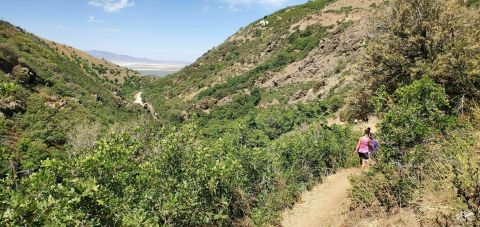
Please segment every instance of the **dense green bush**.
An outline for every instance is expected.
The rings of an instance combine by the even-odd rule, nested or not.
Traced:
[[[283,136],[271,146],[256,148],[243,143],[241,134],[228,134],[222,139],[207,142],[197,140],[198,131],[194,129],[175,130],[166,128],[154,131],[143,128],[138,132],[145,132],[146,137],[130,136],[126,134],[113,135],[108,139],[101,139],[93,150],[84,150],[76,156],[60,156],[42,161],[38,171],[14,183],[9,176],[2,178],[1,202],[0,207],[3,214],[2,223],[12,225],[34,224],[39,225],[76,225],[80,224],[97,225],[180,225],[184,226],[205,225],[223,226],[232,224],[236,220],[251,218],[260,226],[274,218],[273,214],[294,201],[295,197],[304,188],[321,177],[347,164],[348,148],[353,145],[344,141],[352,141],[349,129],[335,127],[331,128],[311,128],[304,132]],[[288,189],[290,195],[288,201],[269,200],[284,187],[275,183],[284,180],[292,182],[292,188]],[[263,207],[267,208],[271,219],[255,218]],[[268,207],[274,203],[276,208]],[[250,137],[255,135],[242,135]]]
[[[9,83],[0,83],[0,101],[3,97],[4,98],[7,96],[12,95],[18,90],[18,86],[17,84],[12,82],[7,82]]]
[[[444,90],[441,86],[436,84],[430,78],[426,77],[414,82],[410,85],[399,89],[393,94],[393,101],[387,109],[383,116],[383,120],[380,126],[382,139],[385,140],[385,145],[391,147],[395,147],[402,150],[412,147],[422,142],[429,136],[446,128],[449,119],[444,111],[448,110],[448,100]]]
[[[393,208],[407,206],[411,202],[414,192],[418,187],[421,171],[429,156],[428,149],[422,146],[426,139],[444,131],[450,124],[451,118],[447,116],[445,111],[448,110],[448,100],[444,90],[441,86],[436,84],[430,78],[426,77],[420,80],[415,81],[410,85],[398,89],[389,100],[380,126],[380,137],[382,141],[382,148],[380,152],[380,163],[361,177],[353,178],[352,198],[356,207],[367,207],[378,205],[389,210]]]

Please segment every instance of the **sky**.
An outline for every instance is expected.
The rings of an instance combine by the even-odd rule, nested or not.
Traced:
[[[71,46],[83,50],[99,50],[158,60],[171,60],[192,62],[208,50],[218,45],[241,28],[256,20],[287,6],[306,2],[306,0],[0,0],[0,18],[44,38]]]

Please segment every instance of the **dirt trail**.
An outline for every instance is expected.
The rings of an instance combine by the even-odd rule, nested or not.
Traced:
[[[135,100],[134,101],[135,104],[138,104],[143,106],[144,104],[141,96],[143,92],[139,92],[135,94],[134,97]]]
[[[316,186],[310,191],[305,192],[301,197],[301,201],[299,203],[295,204],[293,208],[284,212],[282,216],[283,216],[282,226],[287,227],[307,227],[330,226],[338,226],[342,224],[344,215],[348,209],[349,200],[347,196],[347,191],[350,186],[348,176],[359,172],[360,170],[355,168],[342,170],[337,173],[326,178],[326,179],[323,183]]]

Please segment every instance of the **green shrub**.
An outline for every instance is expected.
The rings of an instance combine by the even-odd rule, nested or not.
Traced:
[[[396,148],[400,150],[411,148],[417,144],[422,143],[427,137],[432,135],[437,132],[440,132],[447,127],[449,123],[449,119],[445,113],[448,108],[448,100],[444,90],[441,86],[436,84],[430,78],[426,77],[422,79],[414,82],[411,85],[398,89],[393,96],[393,103],[389,106],[387,111],[384,115],[380,126],[381,136],[387,146]]]
[[[418,186],[423,167],[430,156],[428,149],[422,146],[426,139],[443,132],[450,124],[451,118],[446,115],[448,108],[448,99],[442,86],[435,84],[428,76],[414,82],[410,85],[398,89],[388,100],[380,127],[380,137],[382,141],[382,147],[380,151],[380,162],[371,170],[359,177],[353,177],[352,182],[353,187],[351,192],[354,207],[371,207],[376,205],[385,208],[389,211],[394,208],[409,205]],[[378,99],[383,103],[382,99]]]
[[[452,4],[439,0],[407,0],[394,2],[387,13],[376,19],[380,34],[367,48],[367,60],[365,65],[373,88],[385,85],[387,92],[391,94],[398,88],[409,84],[427,74],[438,83],[444,85],[448,95],[454,98],[464,97],[468,100],[475,100],[479,98],[480,83],[479,79],[479,46],[474,44],[480,42],[480,37],[476,28],[480,26],[479,12],[472,12],[459,1]],[[459,100],[452,99],[455,104]]]
[[[131,130],[145,135],[135,137],[122,133],[116,133],[98,141],[94,149],[80,152],[74,156],[57,155],[55,158],[43,160],[37,171],[18,180],[16,185],[8,175],[0,181],[2,185],[0,192],[1,201],[0,208],[3,215],[1,223],[7,225],[75,225],[79,224],[100,225],[128,225],[141,224],[145,225],[188,226],[228,226],[237,221],[251,217],[256,225],[263,225],[275,218],[275,214],[294,201],[296,196],[305,188],[323,176],[347,165],[348,151],[354,141],[348,129],[337,127],[331,128],[311,128],[306,131],[280,137],[272,146],[257,147],[248,140],[244,140],[245,136],[252,138],[257,137],[245,131],[245,127],[236,133],[226,133],[222,139],[206,141],[198,140],[198,131],[194,128],[177,129],[167,128],[155,130],[147,124]],[[292,181],[286,192],[280,181]],[[32,141],[24,141],[22,147],[32,147]],[[280,195],[286,200],[278,200]]]

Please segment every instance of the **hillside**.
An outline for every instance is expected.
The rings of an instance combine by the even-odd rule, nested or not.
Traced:
[[[2,169],[0,175],[4,176],[9,173],[19,177],[38,168],[42,160],[62,154],[76,136],[78,127],[97,127],[98,132],[104,127],[115,122],[125,121],[141,113],[139,109],[135,108],[129,101],[118,95],[119,88],[124,77],[137,75],[133,72],[107,62],[103,62],[75,49],[44,40],[6,22],[0,21],[0,86],[1,90],[0,103],[0,121],[1,149],[5,152],[2,157]],[[3,163],[10,160],[10,164]]]
[[[345,93],[358,71],[356,66],[358,58],[368,34],[367,23],[379,1],[350,1],[342,0],[336,1],[318,0],[280,10],[243,28],[220,45],[206,53],[194,63],[181,71],[165,79],[156,81],[144,87],[147,99],[151,100],[156,108],[172,112],[173,115],[178,115],[183,111],[191,115],[199,111],[207,112],[211,110],[228,104],[256,89],[260,89],[261,99],[256,106],[262,108],[278,105],[287,105],[299,102],[310,102],[324,99],[333,93]],[[175,116],[165,116],[169,118],[175,118]]]
[[[133,70],[123,67],[105,59],[100,58],[90,53],[81,51],[72,47],[45,40],[49,45],[57,51],[66,56],[71,60],[79,62],[79,64],[86,73],[97,74],[105,80],[109,80],[110,82],[118,85],[122,84],[126,77],[131,76],[140,76],[140,74]]]

